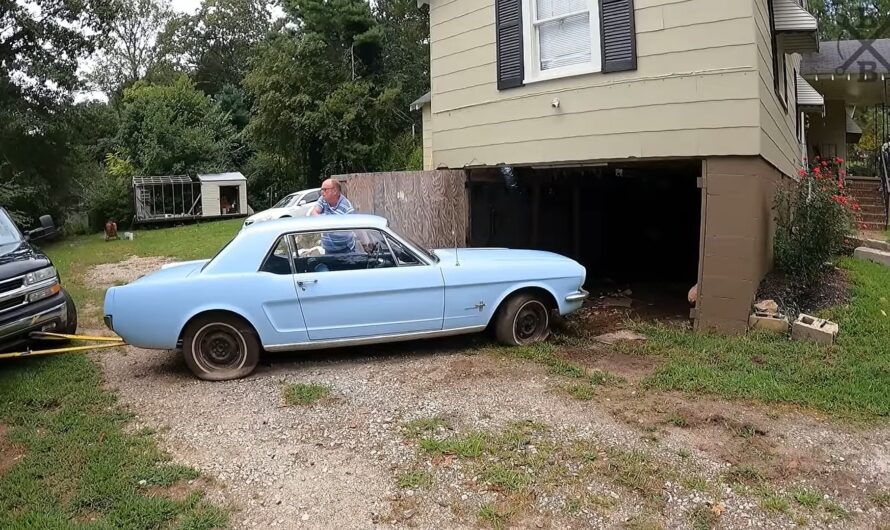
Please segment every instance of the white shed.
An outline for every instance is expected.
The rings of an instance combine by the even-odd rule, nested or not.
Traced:
[[[197,175],[201,187],[202,213],[203,217],[214,217],[232,215],[248,215],[247,194],[247,178],[239,172]]]

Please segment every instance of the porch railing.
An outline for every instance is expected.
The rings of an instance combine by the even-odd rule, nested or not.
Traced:
[[[882,199],[885,208],[885,217],[884,222],[885,228],[890,227],[890,143],[885,143],[879,151],[878,172],[881,183]]]

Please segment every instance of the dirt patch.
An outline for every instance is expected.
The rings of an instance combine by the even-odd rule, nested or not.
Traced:
[[[597,370],[620,377],[632,384],[636,384],[653,373],[662,360],[654,357],[633,355],[613,352],[597,347],[592,347],[585,349],[569,349],[558,351],[557,356],[570,362],[579,364],[587,368]]]
[[[872,444],[880,448],[875,454],[885,454],[885,444],[878,433],[873,443],[870,436],[852,433],[848,440],[843,427],[836,428],[811,418],[805,419],[790,409],[780,414],[780,408],[705,398],[691,399],[678,393],[647,392],[632,388],[609,387],[602,390],[600,396],[616,418],[641,430],[644,438],[660,442],[670,440],[723,467],[724,480],[729,483],[746,481],[731,475],[741,470],[759,477],[752,481],[764,480],[774,486],[789,487],[803,483],[838,498],[849,500],[862,498],[867,474],[881,476],[880,472],[864,473],[862,467],[852,465],[853,460],[865,464],[874,457],[865,457],[865,448]]]
[[[157,271],[162,265],[178,261],[172,258],[162,257],[145,257],[131,256],[125,260],[115,263],[98,265],[92,268],[85,274],[83,279],[85,284],[92,289],[106,289],[118,285],[129,283],[146,274]]]
[[[842,269],[834,268],[825,274],[821,281],[816,282],[812,288],[801,290],[795,287],[793,279],[783,273],[775,271],[767,275],[761,283],[757,296],[758,300],[772,299],[777,302],[779,306],[786,314],[795,316],[801,312],[811,314],[816,314],[826,309],[847,304],[850,299],[850,283],[846,273]]]
[[[147,489],[148,495],[152,497],[163,497],[172,499],[180,502],[185,500],[194,493],[205,491],[213,487],[212,481],[205,477],[192,480],[181,480],[169,486],[153,486]]]
[[[23,448],[16,444],[11,443],[8,439],[8,427],[0,422],[0,475],[4,474],[15,465],[23,458],[25,453]]]

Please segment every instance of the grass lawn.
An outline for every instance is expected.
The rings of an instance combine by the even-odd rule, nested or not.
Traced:
[[[62,356],[0,362],[0,528],[91,528],[138,529],[161,528],[200,529],[226,526],[227,513],[205,501],[197,484],[190,486],[189,481],[199,476],[195,470],[171,464],[157,446],[150,431],[125,432],[131,417],[118,406],[114,395],[102,389],[101,370],[82,353]],[[99,235],[77,237],[43,247],[59,270],[65,285],[81,309],[89,302],[100,308],[104,293],[83,285],[81,276],[93,265],[118,262],[129,256],[168,256],[181,259],[209,258],[238,231],[240,219],[160,230],[138,231],[134,240],[105,242]],[[99,325],[96,315],[81,314],[83,325]]]
[[[68,238],[61,242],[44,246],[43,250],[50,256],[61,275],[64,286],[74,298],[79,308],[83,308],[89,303],[100,308],[104,299],[104,291],[92,290],[82,282],[81,276],[93,266],[106,263],[114,263],[124,260],[128,255],[168,257],[185,260],[210,258],[238,232],[243,219],[230,220],[182,226],[170,229],[160,229],[135,232],[135,238],[131,241],[116,240],[107,242],[99,234]],[[98,319],[101,324],[101,314],[86,315]]]
[[[849,306],[832,309],[824,315],[840,324],[840,334],[835,346],[828,348],[792,341],[784,336],[756,333],[740,338],[729,338],[691,333],[656,325],[640,325],[639,330],[651,338],[645,345],[626,346],[627,350],[662,356],[666,361],[644,384],[654,389],[710,393],[728,397],[794,404],[854,420],[874,420],[890,416],[890,287],[890,268],[845,258],[840,265],[848,270],[854,286]]]

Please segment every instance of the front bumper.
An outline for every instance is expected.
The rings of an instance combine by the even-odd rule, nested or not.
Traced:
[[[589,292],[581,288],[580,290],[569,294],[565,297],[565,301],[570,303],[577,302],[581,302],[589,297]]]
[[[4,315],[4,320],[0,321],[0,351],[28,339],[27,335],[32,331],[44,331],[64,328],[68,320],[67,305],[64,298],[61,294],[55,296],[48,300],[29,305],[9,316]]]

